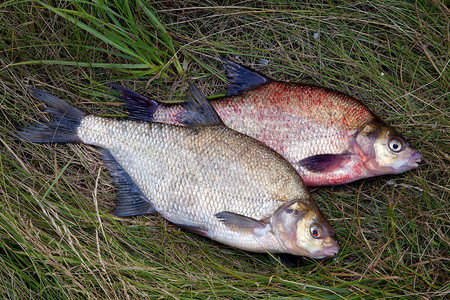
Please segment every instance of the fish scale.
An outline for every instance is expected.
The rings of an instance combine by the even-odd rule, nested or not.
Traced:
[[[18,138],[35,143],[83,143],[100,147],[103,159],[118,189],[118,200],[112,214],[124,217],[158,212],[163,217],[181,227],[231,246],[256,252],[284,252],[318,258],[322,258],[335,255],[339,249],[334,230],[313,201],[301,178],[290,164],[278,154],[260,142],[226,127],[205,97],[195,86],[190,86],[191,95],[184,107],[190,113],[182,117],[189,126],[176,126],[167,124],[138,121],[148,117],[144,108],[148,107],[141,97],[137,103],[130,97],[130,117],[126,119],[106,118],[87,114],[56,97],[41,91],[33,90],[35,96],[50,107],[47,111],[54,118],[51,122],[39,123],[16,132]]]
[[[280,154],[292,164],[308,186],[341,184],[368,177],[386,174],[397,174],[417,167],[421,159],[419,152],[415,149],[397,132],[381,120],[359,101],[348,95],[322,87],[275,81],[230,61],[223,60],[231,81],[227,96],[211,100],[212,105],[226,126],[259,140]],[[181,105],[168,105],[160,104],[120,87],[119,91],[124,95],[135,97],[141,97],[153,105],[149,115],[152,121],[179,125],[183,125],[181,117],[186,113]],[[402,148],[398,151],[394,151],[387,146],[392,140]],[[372,148],[368,148],[367,144],[372,144]],[[375,134],[368,134],[369,130]],[[367,136],[363,141],[362,136]]]
[[[210,228],[210,238],[228,236],[228,244],[241,244],[241,240],[229,241],[235,235],[214,217],[215,213],[225,210],[230,210],[255,219],[264,219],[270,215],[284,202],[292,199],[309,197],[299,177],[288,177],[295,171],[287,165],[281,166],[281,174],[279,161],[264,159],[273,154],[253,140],[242,136],[236,141],[236,133],[220,127],[203,128],[194,134],[184,128],[155,123],[152,124],[101,118],[96,116],[88,116],[82,121],[77,134],[83,143],[99,146],[108,150],[148,197],[163,217],[175,223],[181,222],[176,216],[183,215],[187,223]],[[260,164],[255,166],[246,164],[247,157],[251,154],[260,157]],[[242,140],[252,144],[252,153],[245,152],[241,149]],[[227,168],[210,168],[211,163],[223,165],[223,157],[226,157]],[[256,251],[257,244],[246,241],[246,249]],[[205,210],[199,210],[198,203],[206,203]],[[214,149],[214,156],[205,154],[209,149]],[[197,182],[186,181],[191,175]],[[174,191],[171,193],[160,193],[156,191]],[[202,150],[194,152],[189,150],[192,148]],[[150,182],[142,179],[153,178]],[[199,215],[205,216],[200,220]],[[142,161],[142,157],[149,158]],[[209,185],[214,181],[214,186]],[[124,136],[128,137],[125,141]]]
[[[325,102],[332,104],[333,97],[325,98],[319,88],[308,86],[300,87],[293,95],[291,84],[273,82],[259,88],[234,97],[211,101],[218,114],[222,117],[226,125],[233,129],[262,141],[292,162],[296,162],[312,154],[331,153],[340,153],[348,143],[349,136],[344,139],[345,135],[342,130],[346,131],[357,130],[358,124],[373,120],[374,116],[370,113],[364,112],[365,107],[360,108],[362,112],[355,114],[358,110],[350,106],[358,104],[351,100],[345,108],[351,116],[342,115],[341,119],[346,118],[345,122],[335,122],[336,116],[329,112],[330,105],[325,105]],[[154,121],[180,125],[177,117],[183,110],[181,106],[169,106],[157,110],[154,116]],[[285,147],[289,149],[295,147],[295,151],[289,151],[293,156],[286,155]],[[301,115],[301,122],[295,123],[290,120],[299,118]],[[273,94],[278,96],[271,97],[266,94]],[[316,102],[323,103],[318,108]],[[285,133],[291,133],[286,139]],[[351,127],[352,121],[357,125]],[[259,103],[256,107],[251,103]],[[260,114],[264,115],[264,119],[260,118]],[[237,110],[240,117],[236,118]],[[300,140],[291,137],[300,137]],[[288,131],[283,131],[284,127]],[[309,96],[305,97],[306,92]],[[263,138],[269,136],[272,138]]]

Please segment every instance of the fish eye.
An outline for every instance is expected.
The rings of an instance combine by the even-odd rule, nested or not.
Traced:
[[[312,237],[316,239],[321,237],[322,235],[322,229],[320,225],[314,224],[310,227],[310,233]]]
[[[396,138],[391,138],[389,142],[389,149],[394,152],[398,152],[402,150],[402,144],[401,140],[400,140]]]

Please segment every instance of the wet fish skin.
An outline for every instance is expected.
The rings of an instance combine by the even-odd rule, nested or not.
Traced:
[[[254,139],[236,132],[222,125],[210,115],[203,119],[194,113],[190,121],[196,120],[197,126],[185,127],[138,121],[139,112],[131,119],[105,118],[84,113],[61,100],[44,92],[35,91],[35,97],[53,107],[48,110],[54,116],[55,122],[39,124],[17,132],[17,136],[26,141],[42,143],[53,142],[78,142],[102,147],[104,159],[119,190],[119,200],[113,213],[120,216],[127,216],[158,212],[166,219],[182,227],[228,245],[254,252],[276,252],[320,258],[336,255],[339,249],[334,230],[313,201],[300,177],[291,165],[275,152]]]
[[[307,186],[338,185],[369,177],[387,174],[397,174],[416,168],[421,160],[421,154],[399,133],[380,119],[359,101],[348,95],[322,87],[274,81],[256,72],[225,59],[225,64],[231,83],[228,89],[228,96],[210,101],[217,112],[228,127],[257,139],[279,153],[293,165],[302,177]],[[165,105],[146,99],[154,104],[154,111],[149,114],[153,121],[182,125],[183,107],[179,105]],[[393,150],[389,147],[390,142],[397,144],[401,148]],[[367,130],[373,134],[367,135]],[[128,92],[121,91],[122,95]]]

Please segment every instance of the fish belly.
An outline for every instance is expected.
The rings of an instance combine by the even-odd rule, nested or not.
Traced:
[[[156,211],[173,223],[203,231],[206,236],[223,243],[243,249],[259,252],[273,251],[283,251],[271,232],[259,238],[249,234],[243,234],[231,230],[217,219],[214,215],[225,210],[259,220],[268,218],[286,201],[302,198],[309,196],[301,179],[292,167],[273,151],[256,141],[222,126],[191,128],[133,121],[108,119],[95,116],[87,116],[82,121],[77,133],[82,142],[105,148],[128,174],[153,205]]]

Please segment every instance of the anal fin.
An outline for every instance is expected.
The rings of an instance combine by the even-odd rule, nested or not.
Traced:
[[[118,200],[116,203],[116,207],[111,213],[116,216],[123,217],[142,215],[156,212],[151,202],[143,193],[130,176],[122,167],[112,155],[109,151],[102,149],[103,154],[102,158],[108,168],[116,186],[118,189]]]
[[[349,163],[352,158],[352,154],[343,153],[345,154],[322,154],[311,156],[299,161],[296,165],[303,167],[309,171],[319,173],[330,172],[343,167],[348,163]]]
[[[228,227],[229,229],[246,234],[253,234],[259,237],[270,231],[273,228],[268,224],[263,222],[246,216],[231,212],[225,211],[220,212],[215,214],[217,219]]]

